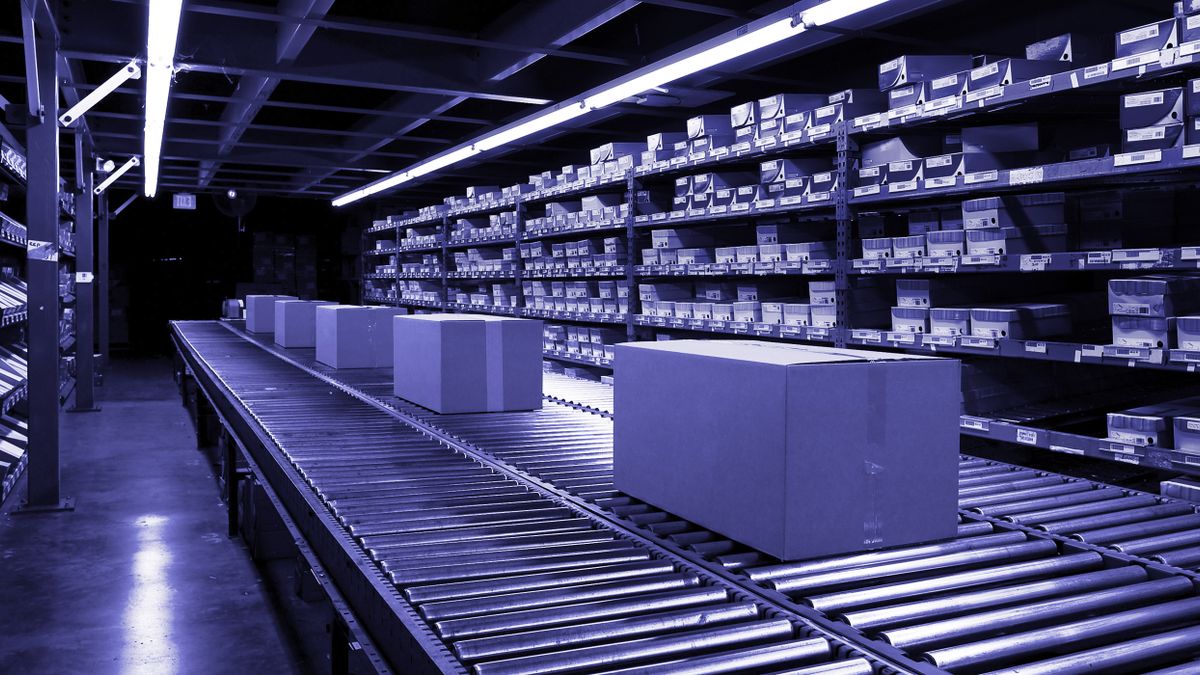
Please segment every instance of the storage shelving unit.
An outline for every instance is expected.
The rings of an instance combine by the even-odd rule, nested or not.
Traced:
[[[28,315],[25,259],[28,242],[27,228],[22,224],[26,183],[26,162],[23,148],[5,127],[0,126],[0,240],[0,503],[7,499],[23,472],[28,460],[28,412],[25,401],[28,390],[28,353],[26,343],[26,322]]]

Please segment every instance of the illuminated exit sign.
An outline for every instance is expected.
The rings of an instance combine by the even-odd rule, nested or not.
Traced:
[[[196,210],[196,195],[192,193],[177,193],[173,195],[173,208],[179,210]]]

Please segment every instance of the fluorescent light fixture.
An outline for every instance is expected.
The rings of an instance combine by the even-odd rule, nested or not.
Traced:
[[[113,172],[101,183],[93,189],[95,195],[99,196],[112,184],[132,168],[141,164],[140,158],[136,156],[132,156],[119,168]]]
[[[624,81],[614,81],[578,99],[561,103],[551,110],[537,113],[516,124],[479,137],[451,152],[435,157],[335,198],[332,203],[337,208],[389,189],[477,154],[503,146],[647,91],[658,88],[685,77],[709,69],[788,39],[811,28],[831,23],[884,4],[889,0],[826,0],[794,15],[778,13],[775,20],[768,20],[752,30],[748,25],[726,36],[725,40],[694,53],[685,53],[670,57],[648,67],[644,72]]]
[[[139,79],[141,75],[141,70],[135,60],[126,64],[116,73],[60,116],[59,120],[62,125],[69,127],[88,111],[128,79]]]
[[[174,62],[182,4],[182,0],[150,0],[148,11],[148,34],[146,68],[146,112],[144,133],[145,181],[145,195],[154,198],[157,188],[160,158],[169,93],[174,71]]]

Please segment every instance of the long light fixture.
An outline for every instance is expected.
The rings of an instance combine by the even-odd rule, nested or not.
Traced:
[[[776,20],[769,20],[750,30],[750,24],[726,35],[721,41],[693,53],[683,52],[652,65],[632,77],[614,81],[580,97],[560,103],[548,111],[541,111],[514,124],[479,137],[449,152],[436,156],[374,182],[340,195],[333,200],[333,206],[338,207],[355,202],[464,160],[470,157],[511,143],[639,94],[722,64],[783,41],[814,27],[831,23],[886,3],[890,0],[827,0],[800,12],[799,16],[778,14]]]
[[[145,195],[153,198],[156,193],[167,106],[174,70],[174,61],[183,0],[150,0],[148,11],[148,30],[146,72],[146,102],[144,136],[144,155]]]

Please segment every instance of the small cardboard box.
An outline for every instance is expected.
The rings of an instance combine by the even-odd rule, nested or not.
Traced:
[[[542,401],[542,321],[466,314],[394,316],[394,395],[443,414],[494,412],[539,409]]]
[[[285,348],[316,348],[316,311],[318,307],[338,304],[320,301],[282,300],[275,303],[275,322],[274,343]]]
[[[296,300],[296,296],[276,295],[247,295],[245,299],[246,311],[246,331],[253,333],[275,333],[275,311],[274,306],[276,302],[286,300]]]
[[[1182,122],[1185,116],[1184,90],[1181,86],[1159,90],[1122,95],[1119,121],[1121,129],[1132,129],[1170,124]]]
[[[910,83],[930,80],[962,71],[970,70],[973,66],[972,57],[963,55],[904,55],[879,65],[879,90],[884,91]]]
[[[615,375],[614,479],[618,489],[785,561],[952,537],[956,531],[959,391],[959,364],[955,360],[744,341],[676,340],[616,346]]]
[[[316,308],[316,360],[337,369],[376,368],[392,367],[393,354],[393,316],[408,314],[408,310],[401,308],[353,306],[348,305],[323,305]]]

